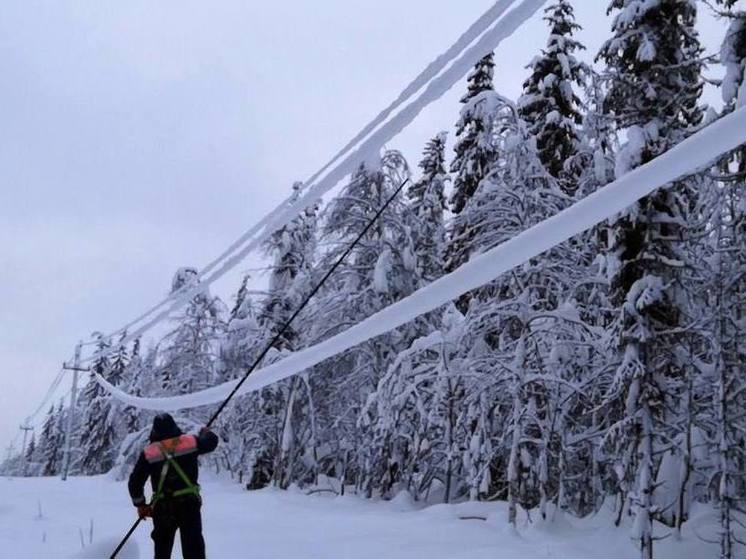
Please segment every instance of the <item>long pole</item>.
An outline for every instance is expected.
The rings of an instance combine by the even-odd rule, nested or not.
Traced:
[[[215,421],[252,373],[259,365],[273,347],[282,337],[295,319],[300,314],[310,301],[368,232],[409,181],[407,177],[397,188],[369,221],[366,226],[316,285],[290,317],[285,322],[248,369],[244,375],[206,424],[208,429]],[[109,558],[114,559],[137,528],[142,520],[138,518]]]
[[[233,389],[208,421],[206,428],[211,427],[214,422],[253,372],[275,345],[282,337],[295,319],[304,309],[310,301],[368,232],[391,203],[398,195],[410,179],[405,179],[368,222],[364,228],[317,284],[291,316],[285,322],[248,369],[244,376]]]
[[[129,539],[139,526],[142,521],[142,518],[138,518],[133,524],[118,545],[110,557],[110,559],[115,559],[118,554],[125,545]]]
[[[88,370],[80,366],[81,349],[82,343],[80,342],[76,345],[73,364],[69,366],[64,363],[62,368],[73,371],[73,377],[67,428],[65,433],[63,466],[62,469],[61,478],[64,482],[68,476],[71,458],[72,432],[74,428],[75,421],[76,401],[78,388],[79,372],[82,370]]]

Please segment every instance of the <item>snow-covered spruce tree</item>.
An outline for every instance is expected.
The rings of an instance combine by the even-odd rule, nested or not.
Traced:
[[[138,337],[133,343],[131,352],[127,357],[126,362],[123,367],[120,380],[127,393],[137,396],[143,395],[141,387],[146,378],[143,378],[146,374],[142,357],[140,353],[141,340]],[[124,437],[128,434],[136,432],[141,428],[141,418],[142,412],[136,408],[127,406],[122,409],[122,418],[120,422],[120,436]],[[117,369],[116,356],[113,365],[113,369]]]
[[[586,87],[583,119],[580,140],[576,153],[568,162],[568,167],[577,179],[577,188],[574,193],[575,200],[584,198],[614,180],[615,159],[617,144],[612,121],[603,111],[603,95],[601,78],[595,71],[589,71]],[[578,235],[572,242],[576,251],[575,265],[584,271],[583,278],[575,287],[575,296],[579,304],[579,310],[585,323],[604,329],[609,326],[613,318],[608,298],[608,282],[607,278],[605,252],[608,236],[608,224],[602,223]]]
[[[419,319],[422,336],[398,355],[369,397],[359,422],[360,427],[369,431],[372,454],[381,466],[380,475],[372,481],[382,496],[390,497],[395,488],[404,484],[416,499],[429,492],[431,483],[438,477],[438,464],[427,463],[431,448],[428,441],[436,438],[431,430],[429,418],[423,415],[423,410],[430,405],[430,391],[436,382],[444,359],[439,348],[426,351],[420,348],[423,342],[435,336],[440,340],[441,312],[435,312]],[[409,206],[405,215],[414,248],[415,264],[414,277],[418,288],[438,278],[443,272],[443,250],[445,238],[443,215],[445,207],[444,188],[447,178],[445,167],[445,133],[441,133],[427,143],[420,164],[423,176],[408,189]],[[421,358],[423,363],[416,363],[416,358]]]
[[[423,498],[438,499],[441,491],[445,503],[461,492],[459,464],[457,459],[462,442],[457,434],[458,416],[463,412],[459,401],[463,393],[461,380],[451,366],[451,359],[457,355],[462,315],[453,305],[448,305],[437,317],[439,329],[433,323],[431,332],[418,338],[398,354],[378,383],[375,391],[370,394],[359,420],[360,427],[368,430],[372,453],[382,467],[381,476],[374,480],[376,489],[385,498],[391,497],[397,490],[405,489],[417,500]]]
[[[471,499],[507,494],[510,504],[510,522],[516,522],[517,506],[531,507],[540,505],[545,515],[550,501],[560,501],[560,479],[569,477],[564,454],[571,445],[564,430],[571,422],[565,419],[577,399],[569,388],[582,382],[590,367],[587,347],[591,335],[580,319],[574,290],[585,270],[578,266],[576,252],[567,242],[538,257],[474,292],[467,314],[460,367],[474,379],[466,389],[464,427],[467,434],[463,462]],[[566,207],[571,201],[541,163],[534,139],[512,103],[493,92],[486,92],[482,100],[495,131],[498,157],[490,174],[483,180],[464,213],[456,219],[467,218],[473,233],[473,250],[482,251],[498,245]]]
[[[260,489],[275,480],[281,455],[282,420],[284,413],[285,396],[288,391],[283,388],[273,385],[265,389],[240,396],[227,408],[219,420],[218,430],[223,433],[226,443],[216,457],[232,476],[249,489]],[[260,366],[266,366],[281,358],[282,353],[271,347],[269,352]],[[254,339],[255,347],[254,358],[265,346],[268,340],[260,334]],[[247,339],[247,346],[252,342]]]
[[[193,297],[180,316],[176,317],[176,327],[164,337],[161,343],[161,358],[158,365],[162,391],[169,395],[189,393],[207,388],[214,385],[220,380],[217,368],[219,338],[224,330],[226,307],[220,299],[211,295],[206,288]],[[176,271],[172,283],[172,292],[196,286],[198,282],[197,269],[185,267]],[[198,423],[206,419],[207,414],[205,409],[187,411],[186,416]]]
[[[269,441],[276,439],[275,410],[264,405],[263,392],[236,397],[235,404],[228,407],[218,420],[218,429],[226,433],[227,443],[221,450],[226,469],[240,482],[252,489],[258,489],[270,482],[273,475],[273,457],[278,454],[268,447]],[[260,328],[258,320],[261,303],[254,300],[249,288],[251,277],[247,274],[243,279],[235,299],[220,346],[220,361],[219,366],[221,378],[232,379],[241,377],[252,364],[268,340],[266,333]]]
[[[264,337],[260,331],[257,318],[258,310],[258,305],[251,296],[249,288],[250,274],[245,274],[239,289],[234,298],[235,302],[228,319],[224,335],[221,340],[220,355],[220,362],[221,376],[227,379],[236,378],[249,367],[258,350],[258,345]]]
[[[145,444],[151,427],[151,420],[156,413],[121,404],[111,409],[116,419],[115,423],[117,430],[117,453],[113,471],[116,479],[125,479],[129,474]],[[138,338],[133,341],[127,364],[122,374],[121,385],[126,393],[136,396],[148,395],[157,393],[159,385],[155,378],[155,363],[157,356],[157,347],[151,347],[145,352],[145,356],[141,355],[141,340]]]
[[[746,212],[738,208],[745,194],[743,184],[725,181],[711,189],[713,200],[713,212],[711,223],[713,229],[712,250],[708,259],[710,266],[710,284],[704,292],[704,313],[711,321],[705,334],[711,351],[708,361],[700,365],[703,389],[698,392],[699,400],[705,404],[698,414],[705,419],[701,423],[709,436],[705,449],[709,454],[711,467],[704,474],[708,482],[710,495],[719,510],[720,524],[720,559],[736,558],[737,528],[743,521],[739,514],[746,496],[746,482],[742,474],[746,465],[746,457],[743,452],[745,431],[746,386],[739,371],[746,357],[746,347],[742,341],[744,336],[743,318],[746,314],[746,280],[742,272],[746,263]]]
[[[36,472],[36,434],[32,430],[30,439],[26,451],[23,456],[25,462],[23,468],[23,475],[32,477],[38,475]]]
[[[586,48],[572,37],[580,27],[575,21],[573,8],[569,0],[557,0],[545,9],[545,20],[549,23],[550,33],[545,49],[530,63],[531,75],[523,84],[524,93],[517,102],[522,117],[529,125],[529,131],[536,139],[538,154],[547,171],[560,182],[564,191],[570,194],[576,190],[578,177],[567,164],[577,153],[580,140],[579,126],[582,122],[581,101],[574,89],[582,86],[589,71],[586,65],[576,59],[574,52]]]
[[[491,147],[491,130],[481,119],[477,118],[466,109],[462,113],[457,125],[457,143],[454,149],[456,155],[451,167],[451,172],[455,173],[453,194],[451,200],[451,205],[453,213],[460,213],[475,192],[481,180],[488,170],[493,154]],[[467,78],[468,82],[467,93],[460,99],[464,105],[468,105],[473,98],[486,91],[494,90],[494,53],[489,53],[479,61]]]
[[[18,452],[12,445],[8,450],[9,453],[0,462],[0,476],[19,477],[23,475],[24,467],[25,454],[22,450]]]
[[[450,201],[451,210],[456,216],[462,213],[484,177],[488,174],[495,157],[495,149],[492,128],[486,118],[487,114],[480,105],[483,92],[494,90],[493,80],[494,74],[494,55],[490,53],[480,60],[468,77],[468,90],[461,100],[463,105],[456,129],[455,157],[451,165],[450,171],[453,175],[453,190]],[[451,271],[467,261],[471,254],[470,244],[471,233],[466,223],[454,220],[449,229],[446,250],[446,269]]]
[[[737,106],[743,106],[746,102],[746,50],[746,11],[736,11],[732,9],[737,7],[736,0],[716,0],[730,10],[725,14],[731,20],[721,48],[720,59],[726,70],[722,85],[722,96],[728,111],[732,110]]]
[[[683,265],[676,242],[683,239],[691,200],[686,183],[682,182],[645,198],[617,219],[611,232],[610,253],[616,263],[610,267],[613,301],[619,313],[611,341],[619,362],[614,381],[607,395],[607,402],[624,401],[623,415],[608,433],[605,446],[615,460],[622,492],[626,489],[635,514],[634,535],[644,559],[652,559],[655,477],[661,450],[671,444],[675,435],[666,416],[666,404],[675,403],[676,391],[681,384],[682,368],[673,359],[674,331],[682,322],[682,311],[675,296],[676,281]],[[613,0],[608,8],[614,15],[612,26],[613,36],[602,47],[598,57],[605,62],[608,85],[605,108],[629,139],[618,155],[616,169],[617,177],[653,159],[682,140],[701,119],[698,98],[702,87],[700,54],[701,49],[695,27],[696,7],[692,0]]]
[[[682,312],[680,327],[671,361],[678,368],[669,385],[671,392],[676,394],[675,401],[667,406],[665,423],[670,427],[672,441],[670,448],[664,449],[657,473],[654,505],[657,509],[656,518],[663,523],[674,528],[679,536],[689,516],[692,504],[709,500],[707,487],[711,470],[711,461],[707,449],[706,420],[712,396],[713,380],[711,372],[713,336],[709,323],[712,319],[710,314],[715,223],[712,212],[711,192],[717,190],[710,173],[704,171],[686,178],[686,185],[691,191],[690,206],[686,219],[686,235],[677,248],[681,263],[672,294]]]
[[[314,260],[317,206],[312,206],[304,211],[288,225],[273,233],[264,248],[266,255],[274,259],[270,277],[268,291],[259,320],[269,339],[273,338],[300,304],[310,290],[310,283]],[[292,351],[296,350],[297,333],[292,325],[273,346],[279,351],[286,349]],[[297,196],[303,183],[294,183],[293,189]]]
[[[34,432],[32,432],[31,437],[24,456],[25,463],[24,468],[24,475],[32,477],[39,475],[39,470],[38,466],[37,453],[36,437]]]
[[[707,380],[710,388],[710,405],[707,410],[707,431],[712,434],[708,449],[715,458],[709,477],[717,486],[711,490],[719,510],[720,528],[719,539],[721,559],[736,558],[737,528],[743,525],[743,504],[746,499],[746,481],[742,474],[746,467],[746,456],[743,451],[746,428],[746,385],[738,371],[746,359],[744,318],[746,314],[746,279],[742,272],[746,264],[746,149],[742,147],[723,157],[713,172],[718,180],[709,190],[712,203],[713,253],[710,259],[711,283],[707,308],[712,321],[708,338],[712,344],[711,374]],[[722,90],[725,114],[746,104],[746,12],[733,10],[737,4],[732,0],[718,0],[725,10],[730,22],[721,50],[721,62],[726,69]]]
[[[511,392],[504,384],[497,388],[489,383],[489,379],[507,380],[508,376],[493,360],[494,354],[492,347],[497,331],[503,328],[493,317],[488,317],[499,302],[509,298],[509,293],[489,286],[471,293],[458,354],[451,359],[450,367],[458,377],[464,375],[471,380],[463,384],[463,397],[456,430],[460,435],[460,453],[458,467],[464,481],[455,496],[466,495],[472,500],[505,494],[504,480],[507,460],[504,454],[495,453],[491,447],[493,439],[504,440],[505,432],[498,435],[493,431],[494,423],[508,427],[512,409]],[[513,182],[507,175],[520,171],[520,166],[508,164],[509,153],[499,149],[509,146],[519,148],[520,142],[507,141],[519,125],[519,118],[513,104],[493,91],[485,91],[475,97],[472,101],[480,112],[480,118],[492,132],[492,141],[496,156],[492,163],[491,174],[483,179],[462,213],[453,218],[460,228],[470,231],[471,250],[477,252],[492,248],[508,238],[510,226],[515,225],[517,230],[525,229],[525,213],[518,215],[513,207],[504,213],[499,207],[500,200],[508,200]],[[547,174],[536,156],[532,170],[542,177]],[[498,183],[496,174],[499,169],[506,170],[504,177],[509,184]],[[483,333],[482,328],[494,326],[496,331]],[[496,410],[502,410],[503,416],[495,418]],[[466,301],[460,300],[462,309]],[[493,373],[500,369],[499,376]]]
[[[588,70],[585,84],[583,120],[580,129],[580,142],[574,156],[569,160],[568,165],[572,174],[578,177],[578,188],[575,194],[575,198],[582,198],[594,192],[598,189],[614,180],[615,156],[618,149],[618,142],[614,128],[614,122],[612,116],[605,112],[604,77],[592,68]]]
[[[129,353],[127,347],[120,342],[116,349],[113,353],[111,359],[111,365],[109,371],[109,382],[115,385],[119,385],[123,381],[130,359]],[[126,332],[122,332],[120,340],[126,338]]]
[[[58,474],[62,458],[62,449],[63,441],[60,437],[60,430],[59,426],[61,413],[59,408],[51,406],[43,425],[39,443],[39,457],[41,469],[41,475],[48,476],[53,476]]]
[[[297,474],[299,479],[306,475],[296,467],[307,449],[313,454],[313,408],[305,381],[301,376],[279,383],[258,392],[240,397],[221,422],[232,434],[224,455],[226,466],[251,488],[259,488],[271,480],[285,488]],[[245,277],[238,292],[221,349],[221,368],[229,379],[243,374],[266,345],[270,343],[310,290],[315,245],[316,205],[303,212],[287,226],[275,232],[264,246],[265,252],[273,263],[267,291],[260,300],[254,302],[249,291],[249,276]],[[281,358],[283,353],[301,348],[303,344],[303,315],[273,345],[264,365]],[[293,187],[299,193],[300,182]]]
[[[403,195],[393,200],[330,279],[309,312],[317,319],[312,321],[311,341],[316,341],[327,338],[411,293],[418,284],[415,272],[415,260]],[[367,398],[398,352],[411,341],[422,326],[419,321],[361,345],[320,365],[310,377],[320,418],[329,429],[326,434],[331,448],[325,468],[339,477],[344,471],[349,481],[354,481],[358,490],[371,494],[383,467],[369,452],[369,447],[357,424],[358,415]],[[408,166],[400,152],[387,151],[378,162],[362,164],[338,197],[331,201],[323,216],[322,241],[331,248],[321,256],[320,273],[328,269],[351,244],[409,174]]]
[[[127,345],[120,343],[126,336],[126,332],[123,332],[120,337],[120,342],[111,357],[111,362],[107,380],[115,386],[120,386],[129,387],[128,376],[129,368],[131,357]],[[126,413],[120,403],[115,400],[110,400],[110,408],[109,413],[112,417],[112,421],[116,431],[116,436],[113,444],[118,447],[125,434],[124,429],[125,421],[129,422],[131,417],[124,418]]]
[[[316,237],[316,215],[317,209],[315,205],[304,211],[292,222],[274,233],[265,245],[265,253],[274,260],[267,294],[264,300],[259,318],[260,327],[269,344],[312,289],[311,285]],[[312,396],[302,378],[297,376],[288,381],[282,382],[267,388],[265,396],[271,396],[276,402],[276,436],[272,446],[278,449],[273,472],[274,481],[280,488],[286,488],[293,479],[306,442],[313,442],[314,437],[311,431],[313,424],[308,418],[313,409],[310,400]],[[274,342],[273,347],[279,352],[297,351],[304,344],[297,329],[303,325],[302,320],[286,329],[280,339]],[[296,183],[293,187],[296,193],[300,192],[301,183]]]
[[[730,22],[720,50],[720,61],[725,67],[725,75],[722,82],[721,92],[724,104],[724,112],[730,112],[746,105],[746,11],[736,11],[737,0],[715,0],[729,10],[722,15],[729,18]],[[735,166],[735,171],[743,173],[746,168],[746,158],[743,154],[746,150],[743,146],[732,154],[731,159],[739,161]]]
[[[80,426],[80,432],[78,454],[78,461],[75,468],[76,472],[85,475],[95,475],[108,472],[114,464],[118,449],[117,445],[118,441],[116,424],[117,418],[111,413],[112,407],[112,397],[102,389],[92,374],[83,391],[83,399],[86,406]],[[107,356],[97,357],[92,366],[92,372],[108,379],[111,366],[111,361]],[[97,332],[97,351],[101,352],[109,348],[111,343]]]
[[[578,405],[573,414],[563,416],[569,425],[565,437],[583,442],[574,445],[562,444],[568,451],[562,455],[558,500],[561,507],[581,516],[600,508],[606,496],[607,479],[614,473],[599,459],[597,449],[599,434],[609,427],[612,415],[595,407],[602,401],[603,393],[610,382],[609,367],[600,367],[597,344],[589,347],[594,357],[585,369],[584,379],[575,381],[582,383],[582,399],[570,397],[567,406]],[[574,250],[570,256],[573,268],[578,272],[572,291],[572,306],[578,313],[581,325],[595,333],[591,336],[587,330],[574,330],[579,337],[568,343],[599,343],[602,332],[610,328],[615,316],[609,297],[606,250],[609,225],[603,222],[569,241]],[[581,199],[613,181],[617,143],[611,118],[603,112],[603,85],[599,75],[591,69],[587,76],[583,119],[577,152],[567,163],[565,168],[571,176],[576,177],[577,188],[573,195],[576,200]],[[585,359],[581,355],[571,359],[562,359],[565,366],[577,365]],[[564,337],[568,334],[563,327],[556,331]],[[572,321],[559,324],[572,329]]]
[[[445,165],[445,148],[447,136],[445,132],[441,132],[428,142],[423,151],[423,157],[419,164],[422,174],[421,178],[410,187],[407,193],[410,203],[409,217],[416,262],[416,275],[422,281],[422,285],[429,283],[443,274],[445,240],[444,212],[446,208],[444,190],[449,179]]]

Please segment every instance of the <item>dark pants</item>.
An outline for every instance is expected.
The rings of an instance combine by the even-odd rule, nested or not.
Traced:
[[[205,559],[205,545],[202,533],[201,504],[199,500],[191,497],[158,502],[153,512],[153,518],[154,528],[151,535],[155,545],[155,559],[170,559],[177,529],[180,533],[181,544],[183,559]]]

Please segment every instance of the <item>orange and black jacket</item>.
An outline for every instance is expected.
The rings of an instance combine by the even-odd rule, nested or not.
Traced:
[[[214,451],[218,444],[218,436],[210,431],[204,431],[197,435],[183,435],[177,428],[166,433],[151,433],[151,443],[159,443],[168,448],[178,449],[173,454],[175,460],[194,485],[198,485],[198,456]],[[164,467],[164,459],[159,459],[150,452],[155,444],[152,444],[141,453],[135,466],[129,478],[128,487],[133,504],[137,506],[145,504],[144,487],[149,476],[153,492],[155,495]],[[162,491],[162,498],[167,499],[175,492],[186,488],[186,485],[174,468],[168,468]]]

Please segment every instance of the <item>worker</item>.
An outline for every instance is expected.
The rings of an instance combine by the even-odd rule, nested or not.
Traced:
[[[150,435],[150,443],[140,455],[129,479],[128,487],[130,495],[141,519],[153,518],[154,559],[170,559],[177,529],[180,533],[183,559],[205,559],[205,544],[202,532],[200,488],[198,482],[198,456],[214,451],[218,444],[218,436],[207,428],[203,428],[198,435],[187,435],[182,433],[171,414],[164,413],[155,417]],[[148,505],[144,495],[144,486],[150,477],[153,493],[153,498]]]

